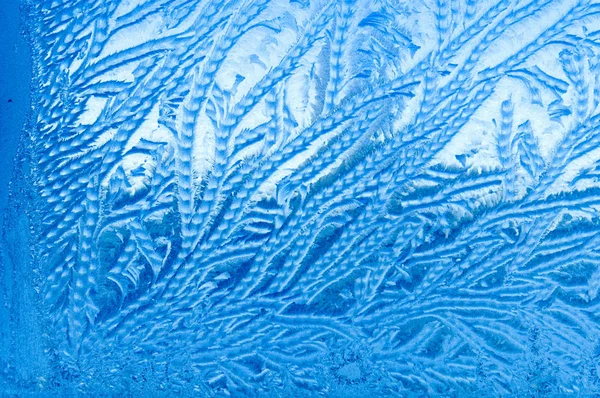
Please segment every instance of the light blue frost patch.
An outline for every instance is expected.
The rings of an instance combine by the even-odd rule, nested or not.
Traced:
[[[600,2],[592,0],[426,0],[422,1],[384,0],[146,0],[91,1],[43,0],[29,6],[34,72],[33,110],[38,124],[31,133],[32,233],[32,272],[41,303],[35,305],[45,334],[43,349],[51,366],[16,383],[23,392],[100,395],[269,396],[592,396],[600,393],[600,217]]]

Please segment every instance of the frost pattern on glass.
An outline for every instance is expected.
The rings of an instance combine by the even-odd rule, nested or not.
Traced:
[[[35,109],[39,126],[33,140],[35,183],[39,191],[38,258],[53,373],[39,387],[72,386],[84,392],[121,391],[244,396],[387,396],[426,395],[531,396],[599,393],[600,183],[600,4],[594,1],[354,0],[118,0],[44,0],[33,6],[32,23],[36,30]]]

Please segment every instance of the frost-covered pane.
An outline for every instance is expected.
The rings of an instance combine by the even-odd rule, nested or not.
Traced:
[[[7,390],[26,393],[227,396],[589,396],[600,393],[600,251],[600,5],[599,1],[351,0],[39,0],[26,8],[33,58],[32,124],[22,182],[32,193],[14,201],[29,208],[31,261],[21,261],[22,279],[5,271],[3,279],[36,293],[22,316],[36,318],[32,328],[14,322],[13,337],[34,345],[35,371],[21,372],[29,363],[3,347]]]

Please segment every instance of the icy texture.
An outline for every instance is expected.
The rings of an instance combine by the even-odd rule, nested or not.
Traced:
[[[52,371],[38,380],[37,389],[77,389],[88,394],[115,393],[215,396],[547,396],[600,393],[600,294],[600,149],[600,3],[592,1],[359,0],[347,1],[53,0],[33,5],[37,129],[32,140],[33,174],[38,193],[34,223],[40,284]]]

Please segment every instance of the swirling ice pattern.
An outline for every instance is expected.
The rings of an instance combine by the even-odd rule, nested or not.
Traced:
[[[71,387],[88,394],[231,396],[549,396],[599,394],[600,328],[600,3],[594,1],[522,0],[329,0],[43,0],[32,6],[35,71],[34,109],[39,128],[32,135],[33,168],[38,195],[37,251],[54,372],[43,388]]]

